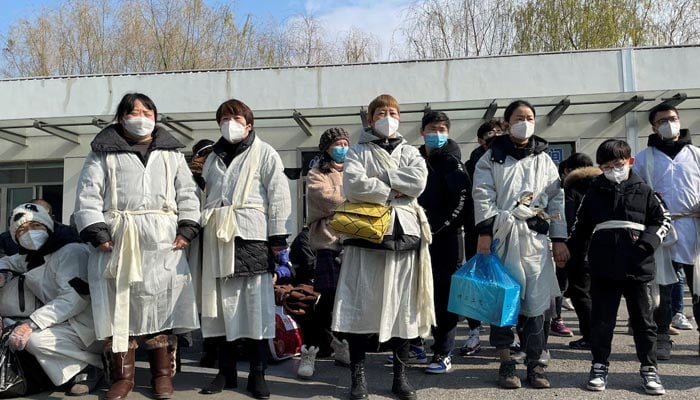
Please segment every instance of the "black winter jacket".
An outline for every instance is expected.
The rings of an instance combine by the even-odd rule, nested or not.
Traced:
[[[653,255],[670,228],[670,216],[662,201],[638,175],[631,171],[629,178],[619,184],[612,183],[602,175],[597,177],[586,194],[578,211],[575,226],[568,243],[570,250],[575,254],[581,255],[586,251],[585,244],[590,237],[590,245],[588,251],[588,260],[591,271],[591,276],[616,281],[630,280],[643,281],[651,281],[655,275],[655,264]],[[593,232],[596,225],[611,220],[618,220],[634,222],[646,226],[643,231],[624,228],[606,229]]]
[[[458,144],[449,138],[447,143],[441,149],[436,149],[428,156],[424,145],[419,148],[420,153],[426,160],[428,175],[425,189],[418,199],[419,204],[424,208],[434,236],[459,234],[459,228],[465,224],[464,219],[468,210],[467,205],[471,203],[471,182],[461,163],[461,154]]]

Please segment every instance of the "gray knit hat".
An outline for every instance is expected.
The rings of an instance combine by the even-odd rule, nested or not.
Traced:
[[[328,129],[321,135],[319,144],[318,148],[322,151],[326,151],[334,142],[340,139],[345,139],[350,141],[350,134],[344,129],[340,127],[334,127]]]

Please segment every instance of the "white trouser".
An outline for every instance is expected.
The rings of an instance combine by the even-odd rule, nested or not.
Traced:
[[[51,380],[54,385],[58,386],[67,382],[89,365],[102,369],[101,352],[101,346],[98,341],[89,347],[85,346],[83,342],[70,325],[66,322],[46,329],[33,331],[25,349],[36,358],[44,371]]]

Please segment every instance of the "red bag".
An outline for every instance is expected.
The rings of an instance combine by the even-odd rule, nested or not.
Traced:
[[[300,354],[302,343],[302,336],[301,331],[296,322],[291,316],[286,314],[282,306],[277,306],[275,318],[276,326],[275,339],[269,339],[269,345],[271,360],[280,361],[293,357]]]

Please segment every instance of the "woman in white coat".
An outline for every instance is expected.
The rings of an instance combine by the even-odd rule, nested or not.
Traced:
[[[117,109],[115,123],[102,130],[92,142],[92,149],[85,162],[77,187],[75,221],[82,238],[95,247],[90,256],[89,279],[97,339],[106,340],[105,350],[111,371],[112,384],[106,399],[124,399],[134,386],[134,352],[139,340],[148,352],[152,378],[151,384],[154,398],[170,398],[173,393],[171,377],[174,373],[175,333],[198,328],[198,318],[190,272],[183,248],[198,234],[200,214],[194,181],[184,157],[177,149],[185,147],[161,126],[156,126],[157,110],[152,100],[139,92],[124,95]]]
[[[291,212],[291,200],[288,182],[281,159],[274,148],[257,137],[253,129],[254,117],[250,108],[239,100],[232,99],[222,103],[215,114],[222,136],[215,144],[202,169],[202,177],[205,183],[206,198],[202,215],[203,235],[202,292],[202,330],[204,338],[219,337],[219,372],[213,381],[202,390],[203,394],[219,393],[224,389],[237,387],[237,371],[234,356],[234,340],[249,339],[250,372],[246,389],[256,398],[265,399],[270,396],[264,377],[268,351],[268,340],[275,337],[275,311],[273,285],[275,258],[286,252]]]
[[[87,279],[87,269],[89,250],[86,245],[77,243],[75,238],[54,234],[54,223],[47,210],[37,204],[25,203],[14,209],[10,218],[11,224],[9,230],[12,238],[19,246],[19,254],[0,259],[0,270],[7,270],[23,275],[25,288],[35,295],[43,305],[35,310],[28,319],[17,324],[10,336],[10,348],[14,350],[26,350],[36,358],[44,371],[56,387],[72,381],[67,394],[75,396],[87,394],[93,390],[102,378],[101,346],[95,340]],[[14,275],[0,272],[0,287]],[[34,371],[24,370],[29,375]]]
[[[364,366],[367,334],[379,332],[379,340],[383,342],[391,340],[394,354],[394,371],[392,391],[402,399],[416,399],[416,392],[406,379],[406,363],[408,359],[409,339],[429,334],[431,325],[435,323],[432,274],[428,246],[431,240],[430,229],[426,216],[416,200],[425,188],[428,173],[425,162],[417,149],[406,142],[398,131],[400,115],[398,102],[391,95],[380,95],[371,102],[368,108],[368,120],[370,128],[362,132],[358,144],[350,147],[344,162],[343,188],[346,199],[354,203],[368,203],[392,206],[391,225],[382,243],[377,244],[360,239],[343,239],[344,256],[338,282],[331,330],[345,333],[349,343],[352,381],[351,399],[367,399],[368,395]]]
[[[521,306],[517,329],[521,343],[527,355],[527,380],[532,388],[547,388],[551,385],[544,371],[545,365],[539,361],[545,345],[544,327],[544,315],[550,306],[551,299],[560,294],[556,278],[554,261],[562,267],[569,257],[565,242],[567,235],[566,222],[564,218],[564,193],[561,187],[557,168],[547,153],[548,144],[545,140],[535,135],[535,109],[529,102],[519,100],[510,104],[505,110],[504,117],[508,126],[506,135],[496,137],[476,165],[474,176],[473,193],[476,228],[479,234],[476,252],[489,255],[493,238],[500,239],[495,251],[510,274],[517,280],[521,287]],[[509,347],[514,338],[512,328],[491,326],[490,342],[496,347],[501,363],[499,371],[499,386],[509,389],[518,388],[522,385],[515,371],[515,361],[510,357]]]

